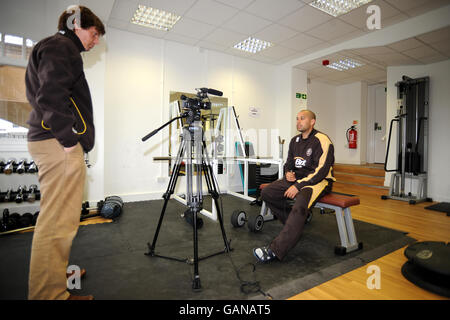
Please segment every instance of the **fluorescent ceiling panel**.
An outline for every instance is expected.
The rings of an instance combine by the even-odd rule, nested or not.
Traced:
[[[169,31],[181,17],[173,13],[167,12],[163,10],[153,8],[142,5],[139,5],[131,20],[132,23],[143,26],[153,28],[159,30]]]
[[[341,15],[349,12],[355,9],[372,1],[373,0],[316,0],[308,4],[311,6],[327,13],[333,16],[333,17],[337,17]]]
[[[256,53],[261,51],[274,45],[270,42],[258,39],[251,37],[250,37],[235,45],[234,44],[234,48],[240,50],[251,53]]]
[[[327,67],[335,70],[342,71],[352,69],[363,66],[364,64],[358,61],[347,58],[346,59],[340,60],[331,64],[327,65]]]

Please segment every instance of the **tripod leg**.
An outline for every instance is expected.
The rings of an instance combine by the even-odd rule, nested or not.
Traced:
[[[167,189],[163,196],[165,200],[163,206],[156,230],[154,236],[151,246],[149,243],[149,251],[146,255],[154,256],[156,243],[159,233],[160,229],[166,209],[169,199],[170,201],[170,197],[174,192],[174,191],[179,174],[181,167],[182,158],[185,150],[185,144],[184,140],[180,143],[180,147],[174,165]]]
[[[193,214],[194,220],[193,219],[194,239],[193,237],[194,245],[194,277],[192,285],[192,289],[195,290],[199,290],[202,288],[201,287],[198,264],[198,238],[197,219],[197,215],[198,211],[196,209]]]
[[[206,144],[207,143],[203,142],[203,151],[207,161],[203,160],[202,162],[202,166],[209,193],[210,193],[214,201],[216,208],[223,239],[225,246],[225,252],[230,252],[231,251],[224,227],[223,220],[222,212],[221,212],[218,199],[219,197],[218,189],[216,184],[216,180],[214,180],[213,171],[211,164],[209,163],[209,159],[206,150]]]

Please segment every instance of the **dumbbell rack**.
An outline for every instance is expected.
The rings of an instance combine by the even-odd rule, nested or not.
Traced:
[[[27,144],[26,133],[19,133],[15,134],[0,134],[0,159],[4,158],[7,162],[9,158],[14,158],[18,161],[24,158],[28,160],[28,163],[32,159],[28,151]],[[15,191],[20,185],[25,186],[27,191],[30,185],[37,185],[39,190],[38,173],[26,173],[20,174],[16,172],[9,174],[0,173],[0,188],[1,192],[6,192],[7,189],[11,188]],[[16,201],[6,202],[0,202],[0,215],[6,207],[10,213],[17,213],[21,215],[27,212],[32,213],[39,211],[39,199],[31,203],[26,201],[19,203],[14,202]]]

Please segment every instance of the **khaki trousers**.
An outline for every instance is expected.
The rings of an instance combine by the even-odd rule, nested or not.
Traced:
[[[81,145],[77,144],[74,150],[68,153],[65,152],[63,146],[55,139],[28,142],[28,150],[38,167],[41,196],[40,205],[40,212],[34,232],[32,246],[30,265],[28,299],[48,300],[53,299],[63,300],[68,298],[66,273],[72,242],[78,230],[80,219],[86,171],[83,152]]]

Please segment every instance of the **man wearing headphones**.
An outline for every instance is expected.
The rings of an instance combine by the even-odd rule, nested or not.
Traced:
[[[29,118],[28,149],[39,170],[39,180],[41,193],[40,212],[35,229],[33,238],[30,265],[28,299],[59,299],[92,300],[93,296],[73,296],[67,290],[67,268],[72,242],[77,232],[80,220],[86,171],[83,155],[93,149],[95,137],[92,102],[89,89],[84,73],[81,52],[90,50],[99,43],[99,38],[106,33],[103,23],[90,9],[82,6],[71,6],[61,14],[58,24],[58,31],[55,35],[45,38],[36,44],[30,56],[25,78],[27,98],[33,108]],[[81,276],[86,271],[82,269]]]

